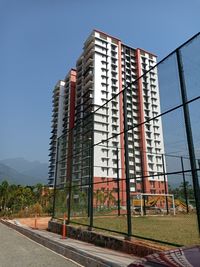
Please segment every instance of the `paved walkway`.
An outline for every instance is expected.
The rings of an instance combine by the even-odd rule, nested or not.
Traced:
[[[119,266],[126,266],[132,262],[133,262],[133,260],[137,258],[130,255],[109,249],[99,247],[92,244],[73,239],[68,238],[64,240],[58,235],[56,234],[45,231],[37,231],[42,235],[60,243],[66,245],[70,248],[76,249],[86,255],[90,256],[88,257],[93,256],[100,259],[100,261],[116,264]]]
[[[39,245],[18,232],[17,232],[10,228],[0,223],[0,266],[3,267],[28,267],[26,266],[33,267],[40,267],[44,266],[53,267],[57,266],[62,267],[67,267],[65,266],[74,267],[81,266],[80,264],[74,263],[69,259],[67,259],[46,248],[43,246]]]
[[[112,266],[113,267],[123,267],[127,266],[132,262],[137,260],[138,258],[130,255],[109,249],[98,247],[92,244],[68,238],[63,240],[60,235],[55,234],[44,230],[34,230],[26,226],[20,224],[16,221],[14,226],[13,221],[10,221],[10,226],[14,227],[17,231],[21,231],[24,234],[28,236],[41,244],[42,244],[67,257],[72,259],[76,262],[88,267],[90,266],[93,267],[97,266],[100,267]]]

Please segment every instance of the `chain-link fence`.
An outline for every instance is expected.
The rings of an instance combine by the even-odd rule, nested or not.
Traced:
[[[69,223],[75,223],[82,226],[125,235],[129,237],[133,236],[175,245],[183,245],[199,243],[200,215],[200,199],[199,188],[200,166],[200,62],[200,35],[198,34],[177,49],[158,64],[151,67],[138,78],[126,72],[126,85],[121,92],[116,93],[114,79],[113,82],[112,93],[108,92],[106,86],[99,89],[103,91],[105,95],[110,94],[110,99],[100,106],[94,105],[89,89],[85,94],[87,104],[82,103],[80,112],[77,107],[75,126],[64,134],[58,139],[56,169],[54,208],[54,217],[63,218],[63,213],[67,213]]]

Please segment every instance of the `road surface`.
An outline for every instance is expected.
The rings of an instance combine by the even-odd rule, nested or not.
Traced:
[[[65,258],[46,248],[38,244],[19,233],[12,229],[0,223],[0,266],[3,267],[47,267],[45,266],[52,267],[58,266],[61,267],[76,267],[82,265],[77,264],[69,259]]]

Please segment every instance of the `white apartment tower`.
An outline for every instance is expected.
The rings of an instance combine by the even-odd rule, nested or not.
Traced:
[[[63,110],[64,106],[64,93],[65,87],[64,89],[65,82],[63,81],[58,81],[53,91],[52,104],[53,104],[52,117],[52,124],[51,128],[52,128],[50,140],[50,144],[49,152],[50,150],[49,157],[50,157],[49,162],[49,181],[49,185],[52,186],[54,185],[54,181],[56,168],[56,164],[57,144],[57,139],[62,135],[63,127],[63,122],[64,114]]]
[[[119,150],[118,155],[120,172],[119,178],[125,178],[124,141],[124,135],[113,136],[124,131],[123,120],[123,96],[119,93],[127,86],[127,114],[128,126],[135,126],[132,130],[128,132],[128,140],[131,192],[141,192],[141,175],[147,177],[144,181],[145,191],[151,193],[164,193],[164,188],[163,177],[158,174],[163,172],[163,162],[162,155],[164,151],[163,137],[161,119],[158,118],[142,125],[138,126],[141,123],[160,114],[160,106],[157,69],[153,68],[143,77],[136,82],[133,82],[153,66],[156,65],[156,56],[141,49],[132,48],[124,44],[118,39],[95,29],[85,42],[82,55],[79,58],[76,65],[77,71],[76,97],[75,108],[75,126],[77,126],[75,137],[74,154],[77,154],[74,161],[74,179],[86,179],[89,174],[88,165],[91,158],[91,152],[86,148],[93,144],[93,176],[94,181],[104,181],[105,178],[117,178],[117,147]],[[89,116],[94,112],[93,117]]]
[[[156,56],[142,49],[136,48],[132,48],[122,43],[119,39],[102,32],[98,30],[94,30],[90,35],[84,44],[83,51],[76,64],[76,82],[74,103],[75,113],[69,116],[74,117],[73,144],[72,179],[82,183],[87,182],[92,173],[94,182],[101,182],[107,179],[113,179],[118,177],[122,179],[121,188],[121,200],[125,199],[125,194],[123,194],[125,186],[125,167],[124,144],[124,134],[118,135],[124,131],[123,106],[123,95],[121,91],[126,88],[127,103],[126,103],[128,127],[133,128],[128,133],[128,148],[131,190],[132,194],[144,191],[150,193],[166,193],[164,189],[164,179],[162,175],[164,163],[163,159],[164,149],[162,126],[160,117],[143,124],[140,124],[160,114],[160,102],[158,82],[157,68],[150,68],[156,65]],[[109,183],[103,189],[101,184],[94,185],[94,190],[99,189],[104,190],[111,189],[115,184]],[[149,70],[151,70],[140,79],[137,79]],[[142,188],[141,177],[145,177]],[[92,164],[92,170],[88,167]]]
[[[61,186],[66,182],[66,176],[69,177],[68,167],[67,167],[70,163],[70,154],[72,149],[71,138],[70,130],[74,127],[74,113],[75,93],[76,75],[76,71],[73,69],[71,69],[63,81],[59,80],[54,89],[53,93],[53,97],[52,104],[53,102],[52,121],[52,128],[50,140],[50,151],[49,155],[50,159],[49,170],[49,185],[52,186],[54,185],[55,177],[57,171],[57,184]],[[60,138],[64,133],[68,133],[65,139]],[[56,162],[61,162],[60,164],[56,164]],[[58,144],[58,140],[60,140],[60,144]]]

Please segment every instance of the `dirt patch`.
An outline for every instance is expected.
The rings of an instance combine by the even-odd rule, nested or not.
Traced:
[[[52,217],[36,217],[38,218],[32,217],[34,218],[16,218],[16,219],[19,223],[27,226],[32,228],[36,228],[35,227],[41,230],[47,229],[48,227],[48,223],[51,218]]]

